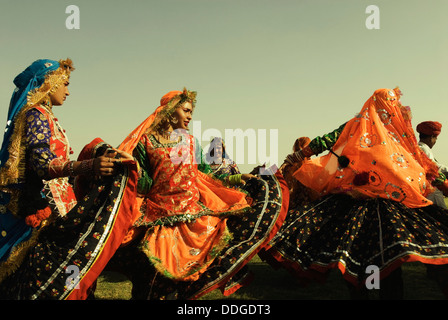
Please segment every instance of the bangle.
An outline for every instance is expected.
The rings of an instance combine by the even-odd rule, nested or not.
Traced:
[[[85,160],[81,161],[81,163],[79,167],[79,174],[86,174],[93,173],[93,167],[94,159],[88,159],[90,160]]]
[[[301,150],[294,152],[293,154],[297,162],[299,162],[303,161],[304,158],[302,154]]]
[[[236,175],[232,175],[228,177],[228,181],[231,186],[236,185],[241,183],[241,180],[242,174],[234,174]]]

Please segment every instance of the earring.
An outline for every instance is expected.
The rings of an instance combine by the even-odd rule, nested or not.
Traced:
[[[178,119],[173,117],[170,117],[170,122],[174,123],[172,124],[177,124],[178,123]]]
[[[47,106],[51,106],[51,99],[49,95],[47,94],[41,101],[42,104]]]

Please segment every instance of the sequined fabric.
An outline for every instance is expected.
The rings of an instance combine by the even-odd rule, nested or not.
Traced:
[[[431,181],[437,177],[438,173],[437,167],[419,148],[413,131],[405,118],[399,105],[399,97],[394,90],[384,89],[379,89],[366,101],[359,114],[346,123],[331,148],[332,152],[304,162],[300,169],[294,174],[295,178],[308,187],[324,195],[332,193],[348,193],[355,197],[380,197],[400,202],[409,207],[422,207],[432,204],[425,196],[432,191]],[[340,166],[340,157],[348,159],[347,166]],[[318,151],[329,150],[328,146],[324,146]],[[311,141],[310,146],[315,142]]]
[[[362,284],[368,275],[365,269],[370,265],[375,265],[380,269],[382,278],[405,262],[418,261],[429,264],[448,264],[448,216],[446,211],[435,206],[414,209],[397,202],[380,198],[372,199],[354,199],[346,195],[328,195],[319,200],[290,209],[281,229],[270,243],[273,247],[270,252],[270,256],[305,282],[324,279],[328,270],[336,268],[341,271],[345,279],[356,285]]]
[[[253,201],[249,210],[242,215],[227,217],[227,228],[233,236],[209,266],[195,281],[176,281],[159,272],[154,266],[153,261],[148,259],[147,255],[137,245],[129,245],[118,250],[108,267],[111,270],[122,272],[130,278],[133,284],[132,295],[134,299],[150,299],[154,300],[177,299],[196,299],[215,289],[220,289],[225,295],[229,295],[242,286],[247,285],[249,277],[244,268],[251,258],[262,250],[280,227],[284,220],[289,199],[287,195],[287,186],[280,176],[262,176],[261,179],[251,179],[242,189],[250,195]]]

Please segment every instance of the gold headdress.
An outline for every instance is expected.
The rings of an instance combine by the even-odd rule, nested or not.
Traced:
[[[172,91],[163,96],[160,103],[160,107],[156,111],[156,115],[154,120],[148,130],[150,132],[154,132],[159,130],[168,120],[177,108],[181,106],[186,102],[191,102],[193,110],[195,107],[197,92],[195,91],[188,91],[185,87],[182,91]]]
[[[49,101],[49,96],[53,93],[62,85],[69,80],[71,71],[75,70],[74,69],[71,58],[64,60],[59,60],[59,68],[52,72],[47,74],[44,82],[40,87],[30,91],[27,96],[27,102],[25,108],[29,106],[33,106],[39,103],[44,103]]]

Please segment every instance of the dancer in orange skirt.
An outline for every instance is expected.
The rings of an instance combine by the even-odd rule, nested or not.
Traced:
[[[286,213],[289,195],[282,175],[270,175],[261,177],[245,174],[214,176],[196,139],[188,133],[188,125],[195,107],[196,93],[185,89],[182,91],[171,91],[162,97],[160,106],[138,127],[128,137],[118,148],[134,155],[140,165],[139,200],[135,207],[133,226],[129,232],[128,240],[116,254],[110,266],[127,274],[133,282],[133,299],[195,299],[214,289],[220,288],[227,296],[249,281],[244,266],[272,237],[281,224]]]
[[[409,108],[402,106],[400,100],[401,92],[397,89],[378,89],[366,102],[358,115],[331,133],[314,139],[303,149],[287,157],[287,162],[304,162],[294,175],[302,184],[319,193],[321,198],[309,204],[300,204],[290,209],[284,224],[279,232],[270,243],[269,257],[302,279],[322,279],[331,268],[339,269],[346,280],[356,288],[364,288],[367,266],[377,266],[381,276],[381,289],[388,287],[388,280],[395,279],[390,286],[389,297],[402,297],[401,277],[391,277],[392,273],[399,274],[401,264],[412,261],[438,266],[448,264],[448,212],[434,205],[426,197],[440,182],[437,166],[420,150],[412,128]],[[328,154],[310,159],[305,158],[322,153],[328,149]]]

